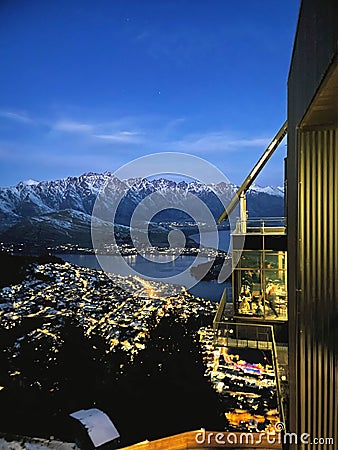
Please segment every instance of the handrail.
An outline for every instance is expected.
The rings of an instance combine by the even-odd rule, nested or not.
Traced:
[[[226,288],[225,288],[221,297],[221,299],[218,307],[214,318],[213,321],[213,329],[216,330],[217,328],[217,323],[220,323],[221,321],[220,319],[222,318],[226,302]]]
[[[280,384],[279,375],[278,359],[276,345],[273,328],[271,325],[272,329],[272,345],[273,349],[272,354],[274,365],[275,377],[276,381],[277,395],[279,409],[281,421],[285,426],[285,420],[284,409],[282,400]]]
[[[233,232],[232,235],[241,234],[279,234],[286,234],[285,217],[266,217],[262,218],[254,218],[242,220],[238,219],[236,223],[236,228]]]

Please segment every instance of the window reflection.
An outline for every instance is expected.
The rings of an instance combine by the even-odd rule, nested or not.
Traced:
[[[234,272],[234,292],[235,310],[237,314],[251,316],[269,320],[287,320],[287,293],[286,262],[286,251],[280,251],[276,252],[265,250],[252,251],[250,250],[244,250],[239,257],[239,262]]]

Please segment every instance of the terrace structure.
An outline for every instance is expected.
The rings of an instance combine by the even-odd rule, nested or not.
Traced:
[[[287,322],[287,257],[286,249],[287,243],[285,221],[284,217],[262,218],[248,218],[246,206],[246,193],[287,133],[287,122],[285,122],[271,142],[257,163],[242,184],[217,222],[221,222],[227,219],[239,202],[240,209],[235,231],[231,234],[232,244],[232,283],[233,313],[234,319],[247,320],[258,323],[267,322]]]

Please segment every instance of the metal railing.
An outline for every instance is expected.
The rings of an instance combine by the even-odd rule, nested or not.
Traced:
[[[243,220],[238,219],[236,223],[236,229],[234,234],[286,234],[286,221],[285,217],[266,217],[262,218],[254,218]]]
[[[277,398],[281,421],[285,423],[284,411],[280,385],[278,359],[273,327],[272,325],[267,325],[243,323],[222,320],[222,317],[224,306],[222,310],[222,297],[219,308],[214,319],[213,326],[215,331],[213,346],[244,348],[251,348],[261,350],[270,350],[272,355],[272,359],[276,383]]]
[[[226,304],[226,288],[225,288],[221,297],[219,305],[216,312],[215,316],[213,320],[213,329],[216,330],[218,325],[224,321],[224,312]]]

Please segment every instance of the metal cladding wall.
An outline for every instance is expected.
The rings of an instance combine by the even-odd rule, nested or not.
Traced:
[[[298,354],[296,370],[298,422],[301,432],[306,432],[315,437],[337,437],[337,388],[335,348],[337,340],[337,311],[338,285],[337,281],[338,239],[338,197],[338,134],[334,129],[322,131],[299,131],[299,176],[298,263],[298,297],[296,297],[298,318]]]
[[[289,384],[290,388],[289,403],[289,430],[298,434],[306,433],[310,434],[309,442],[321,437],[321,444],[315,448],[328,449],[338,448],[337,381],[337,341],[338,317],[337,313],[338,283],[338,135],[337,127],[338,117],[338,68],[337,64],[338,4],[335,0],[302,0],[288,84],[288,140],[287,185],[288,282],[289,294]],[[291,448],[309,448],[299,442]],[[326,440],[333,437],[336,444]]]

